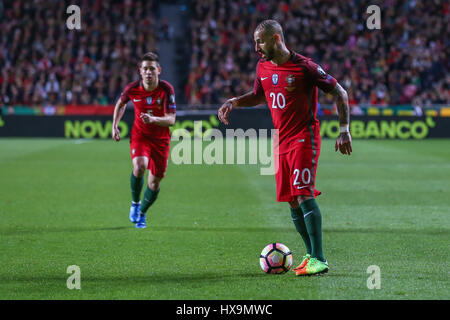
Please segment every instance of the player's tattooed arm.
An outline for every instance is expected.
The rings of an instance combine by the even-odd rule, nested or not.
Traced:
[[[120,141],[120,132],[118,128],[118,125],[121,119],[122,118],[126,108],[126,103],[124,103],[119,99],[116,104],[114,111],[113,119],[112,132],[112,138],[116,141]]]
[[[334,97],[336,102],[338,112],[340,127],[340,134],[336,141],[335,147],[335,151],[339,150],[343,154],[351,155],[352,149],[352,141],[349,129],[350,119],[350,115],[348,101],[348,96],[346,91],[338,82],[335,87],[331,93]]]
[[[341,126],[348,125],[349,125],[350,121],[350,116],[348,102],[348,96],[346,90],[338,83],[337,82],[335,87],[331,93],[334,97],[336,102],[339,118],[339,122]]]
[[[141,112],[140,117],[144,123],[149,124],[155,124],[164,127],[169,127],[174,125],[175,123],[176,117],[175,113],[168,113],[165,115],[161,117],[152,116],[147,113],[142,113]]]
[[[219,108],[218,113],[218,117],[221,122],[227,125],[229,124],[228,116],[232,109],[238,107],[246,107],[255,106],[261,104],[265,102],[265,95],[257,95],[252,91],[240,96],[229,99]]]

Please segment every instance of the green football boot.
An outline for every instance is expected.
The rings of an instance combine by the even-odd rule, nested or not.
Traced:
[[[298,269],[295,271],[297,276],[305,276],[321,274],[328,272],[329,268],[327,262],[323,262],[319,260],[316,258],[310,258],[308,262],[304,268]]]
[[[309,254],[305,254],[307,255],[303,256],[302,261],[300,264],[300,265],[293,269],[293,271],[296,271],[305,267],[307,264],[311,257],[311,255]]]

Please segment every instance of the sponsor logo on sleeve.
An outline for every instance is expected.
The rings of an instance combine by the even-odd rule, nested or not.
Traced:
[[[321,66],[318,66],[317,68],[317,72],[323,77],[327,76],[326,75],[326,72],[323,70]]]

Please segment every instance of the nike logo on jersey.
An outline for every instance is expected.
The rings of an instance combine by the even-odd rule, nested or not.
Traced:
[[[298,191],[299,190],[305,188],[309,187],[307,186],[303,186],[301,187],[297,186]]]
[[[133,99],[133,102],[137,102],[141,101],[141,99]]]
[[[262,81],[268,78],[269,77],[261,77],[261,81]]]

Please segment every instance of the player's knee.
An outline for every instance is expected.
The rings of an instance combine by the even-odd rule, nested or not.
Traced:
[[[158,190],[160,186],[160,182],[158,181],[151,181],[149,184],[149,188],[154,191]]]
[[[146,169],[146,168],[145,164],[141,163],[139,163],[134,166],[134,175],[138,177],[140,177],[144,176]]]

